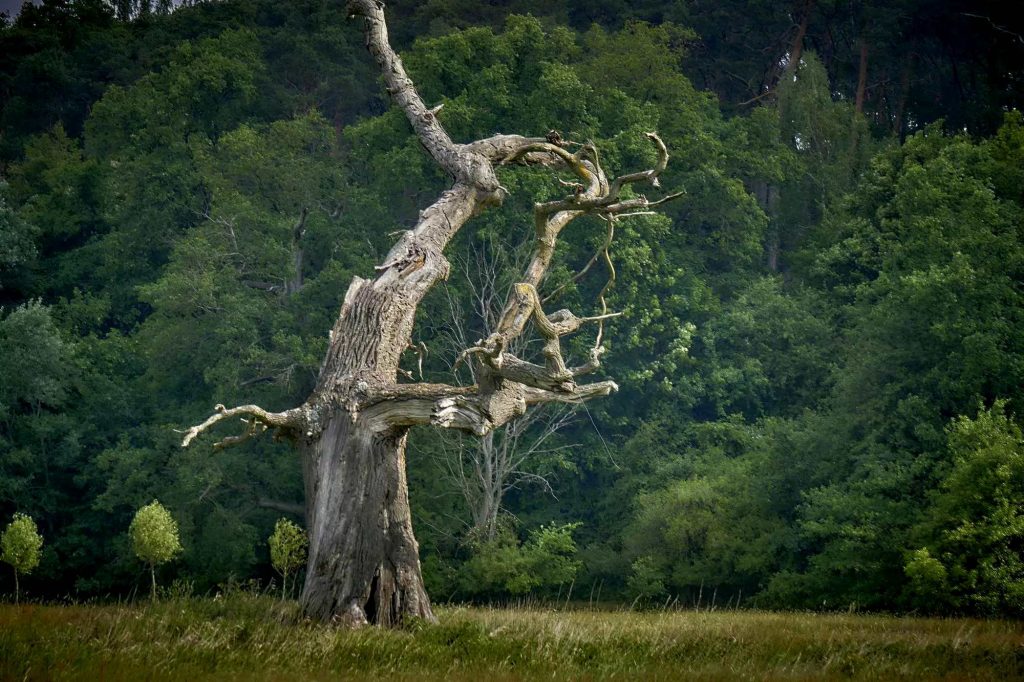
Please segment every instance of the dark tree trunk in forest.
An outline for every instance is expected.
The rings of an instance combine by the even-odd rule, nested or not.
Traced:
[[[796,31],[786,48],[786,52],[781,55],[773,55],[773,60],[765,70],[757,95],[740,105],[750,104],[768,97],[775,98],[779,82],[786,78],[790,77],[798,71],[803,49],[803,44],[806,37],[811,16],[815,8],[816,0],[805,0],[801,3],[799,23],[795,26]]]
[[[756,179],[749,183],[748,191],[755,197],[759,206],[769,218],[770,222],[765,241],[765,247],[767,266],[772,273],[779,271],[779,255],[782,245],[782,236],[779,230],[778,218],[779,186],[762,179]]]
[[[816,4],[816,0],[805,0],[801,6],[799,22],[796,27],[796,31],[786,54],[785,68],[781,71],[777,70],[768,85],[768,89],[773,91],[776,87],[780,78],[796,73],[799,68],[803,47],[809,24],[810,19]]]
[[[914,55],[910,54],[905,59],[901,71],[899,97],[897,105],[893,127],[901,145],[905,140],[904,128],[904,115],[909,97],[911,82],[911,75],[914,64]]]
[[[863,113],[866,91],[868,63],[868,48],[867,43],[862,37],[859,42],[860,46],[860,55],[858,73],[858,83],[856,91],[855,104],[855,112],[859,114]]]
[[[803,44],[806,36],[810,18],[815,6],[815,0],[806,0],[802,8],[801,18],[799,23],[788,53],[787,72],[794,72],[798,70],[800,61],[802,54]]]
[[[423,583],[411,521],[405,466],[406,435],[411,425],[426,424],[483,435],[523,414],[532,405],[551,402],[577,403],[612,392],[618,387],[610,380],[578,386],[575,379],[598,368],[601,354],[601,330],[588,362],[572,369],[564,364],[558,337],[575,331],[585,322],[602,320],[613,315],[580,318],[565,309],[545,315],[537,291],[553,256],[558,232],[575,218],[589,213],[608,220],[645,211],[679,194],[651,202],[642,195],[624,200],[619,193],[629,183],[648,182],[656,186],[669,155],[655,133],[648,134],[659,155],[654,168],[608,180],[592,145],[563,143],[556,134],[543,139],[501,134],[468,144],[454,144],[437,119],[437,111],[425,108],[388,40],[381,3],[359,0],[349,4],[351,14],[364,17],[367,47],[379,67],[392,100],[405,114],[427,152],[454,180],[453,186],[419,214],[419,222],[398,240],[372,281],[356,277],[346,292],[316,387],[303,406],[274,414],[252,404],[228,409],[218,404],[214,416],[188,430],[182,446],[222,420],[242,416],[248,424],[242,435],[226,437],[214,447],[237,444],[270,428],[295,442],[302,455],[310,549],[301,601],[304,613],[313,619],[350,625],[396,625],[411,617],[434,619]],[[474,363],[477,385],[397,384],[400,356],[409,345],[417,306],[433,285],[448,275],[449,265],[442,251],[467,220],[502,200],[504,189],[498,183],[494,167],[505,164],[541,165],[571,171],[579,177],[578,190],[564,199],[535,205],[537,246],[532,260],[510,296],[496,330],[463,352],[462,359]],[[543,339],[544,366],[512,356],[508,348],[531,320]]]

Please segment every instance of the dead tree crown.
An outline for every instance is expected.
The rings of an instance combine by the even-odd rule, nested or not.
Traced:
[[[513,288],[497,329],[477,345],[465,350],[463,355],[479,364],[478,381],[473,387],[426,383],[398,384],[395,376],[338,377],[331,369],[338,359],[328,352],[315,391],[302,406],[281,412],[269,412],[253,404],[227,409],[220,405],[208,420],[188,430],[181,445],[187,446],[201,433],[222,420],[242,416],[248,423],[243,434],[222,439],[217,447],[236,444],[271,427],[280,436],[311,439],[318,431],[322,411],[338,403],[355,416],[385,427],[425,424],[458,429],[481,435],[524,413],[528,406],[552,401],[574,403],[609,394],[618,388],[612,380],[580,385],[575,379],[598,368],[603,350],[599,340],[585,365],[567,367],[560,348],[560,337],[578,330],[583,323],[608,316],[580,317],[565,309],[545,315],[537,291],[554,255],[558,235],[574,219],[589,214],[608,219],[641,212],[678,196],[674,194],[653,202],[642,196],[624,199],[620,195],[625,186],[643,181],[658,187],[658,176],[666,167],[669,152],[656,133],[646,133],[659,153],[655,167],[608,180],[594,144],[577,145],[575,152],[556,134],[535,138],[501,134],[466,144],[453,143],[438,118],[437,110],[425,107],[395,50],[389,44],[382,3],[371,0],[358,0],[349,4],[350,15],[365,17],[366,46],[380,68],[392,101],[402,109],[427,152],[454,180],[454,186],[420,214],[419,223],[393,246],[374,280],[353,279],[331,335],[332,339],[350,320],[347,314],[352,299],[362,287],[413,291],[417,301],[450,270],[442,250],[466,220],[493,204],[500,204],[505,191],[496,178],[495,167],[512,164],[537,165],[573,172],[578,178],[569,197],[534,205],[535,251],[521,281]],[[531,318],[544,341],[544,366],[529,363],[506,352],[510,342],[523,332]]]

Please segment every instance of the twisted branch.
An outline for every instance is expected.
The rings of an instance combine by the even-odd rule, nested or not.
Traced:
[[[576,376],[597,370],[602,353],[603,321],[619,313],[608,313],[605,294],[615,281],[615,269],[608,250],[614,237],[614,221],[620,215],[633,215],[681,196],[679,192],[651,202],[644,195],[626,199],[619,198],[624,187],[642,181],[658,186],[658,177],[667,166],[668,151],[660,137],[654,132],[645,134],[656,147],[657,161],[653,167],[644,171],[619,176],[609,182],[602,168],[596,147],[592,143],[582,144],[576,152],[569,152],[562,144],[523,138],[520,145],[501,160],[502,164],[514,163],[531,156],[558,161],[578,176],[580,183],[560,183],[576,191],[563,199],[535,204],[534,215],[537,244],[534,256],[527,268],[522,281],[514,286],[496,330],[486,338],[461,353],[456,364],[472,356],[477,358],[485,375],[516,382],[535,389],[575,396],[579,390],[574,380]],[[546,315],[537,288],[549,268],[560,231],[577,217],[589,214],[599,215],[608,221],[608,234],[602,247],[571,281],[576,283],[602,256],[609,270],[609,279],[598,296],[601,306],[601,315],[580,318],[567,309]],[[586,364],[573,369],[568,368],[561,353],[559,337],[577,330],[585,321],[598,321],[599,326],[596,343]],[[544,367],[520,360],[506,351],[511,341],[520,336],[531,319],[543,339]],[[565,288],[565,284],[543,300],[548,300]]]

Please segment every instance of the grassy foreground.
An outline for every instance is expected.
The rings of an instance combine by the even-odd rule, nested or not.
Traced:
[[[0,680],[278,680],[429,679],[505,681],[532,679],[620,680],[751,679],[1024,679],[1024,625],[1017,622],[729,611],[648,613],[458,608],[439,608],[440,626],[415,626],[402,631],[346,631],[318,625],[291,624],[293,605],[281,605],[268,597],[242,593],[219,598],[171,600],[154,605],[72,606],[0,605]]]

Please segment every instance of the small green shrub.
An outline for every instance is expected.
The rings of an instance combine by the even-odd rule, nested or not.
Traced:
[[[290,520],[282,518],[277,521],[274,531],[268,541],[273,568],[282,576],[282,600],[286,597],[288,575],[298,570],[305,563],[308,538],[304,530]]]
[[[494,539],[477,543],[472,549],[472,556],[461,568],[459,577],[461,590],[469,595],[499,597],[518,596],[537,591],[548,591],[573,581],[581,564],[575,557],[577,548],[571,534],[581,524],[571,523],[563,525],[542,526],[531,533],[527,542],[520,544],[511,529],[502,530]]]
[[[932,556],[927,548],[912,551],[905,565],[904,570],[910,582],[909,588],[911,593],[914,606],[929,611],[934,610],[938,605],[947,601],[944,596],[948,594],[948,573],[944,565],[938,560]]]
[[[663,597],[667,592],[664,580],[664,573],[658,566],[655,560],[649,556],[644,556],[636,559],[632,564],[632,570],[627,582],[628,591],[639,601],[646,602]]]

